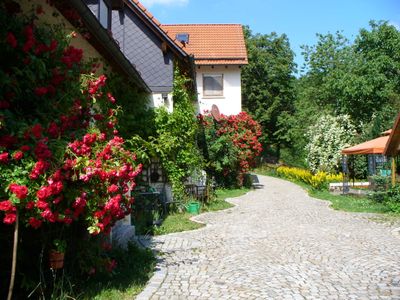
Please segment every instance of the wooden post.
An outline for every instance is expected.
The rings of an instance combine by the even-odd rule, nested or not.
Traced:
[[[391,178],[392,180],[392,187],[394,187],[396,183],[396,165],[395,158],[393,157],[391,158],[392,162],[391,166],[392,168],[391,172],[392,178]]]

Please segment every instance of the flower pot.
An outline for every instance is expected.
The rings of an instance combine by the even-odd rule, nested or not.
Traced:
[[[189,204],[188,202],[187,211],[191,214],[199,214],[200,208],[200,203],[198,202],[190,202]]]
[[[51,269],[59,269],[63,268],[64,260],[64,255],[66,255],[62,252],[59,252],[55,250],[51,250],[49,254],[49,264]]]

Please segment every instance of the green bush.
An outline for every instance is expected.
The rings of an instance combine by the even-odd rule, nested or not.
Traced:
[[[386,198],[386,203],[392,212],[396,213],[400,213],[400,186],[398,185],[388,190]]]
[[[374,192],[385,191],[388,189],[390,181],[390,177],[386,176],[382,176],[376,175],[375,176],[371,176],[372,187],[374,191]]]

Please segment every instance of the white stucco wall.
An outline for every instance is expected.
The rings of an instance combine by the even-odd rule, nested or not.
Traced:
[[[234,115],[241,112],[241,69],[236,65],[216,65],[212,68],[211,66],[196,66],[196,77],[199,105],[198,112],[202,113],[206,110],[211,110],[212,105],[216,104],[222,114],[229,115]],[[223,96],[203,96],[203,74],[223,74]]]
[[[173,110],[173,103],[172,94],[170,93],[169,92],[167,100],[164,100],[162,96],[162,94],[154,93],[151,96],[150,106],[156,108],[164,106],[167,110],[167,111],[171,113]]]

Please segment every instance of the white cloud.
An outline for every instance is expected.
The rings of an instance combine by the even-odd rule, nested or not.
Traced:
[[[400,31],[400,24],[397,22],[393,21],[389,21],[389,25],[391,25],[395,27],[396,29]]]
[[[146,7],[150,7],[156,5],[167,5],[180,6],[184,6],[188,4],[189,0],[141,0],[140,2]]]

